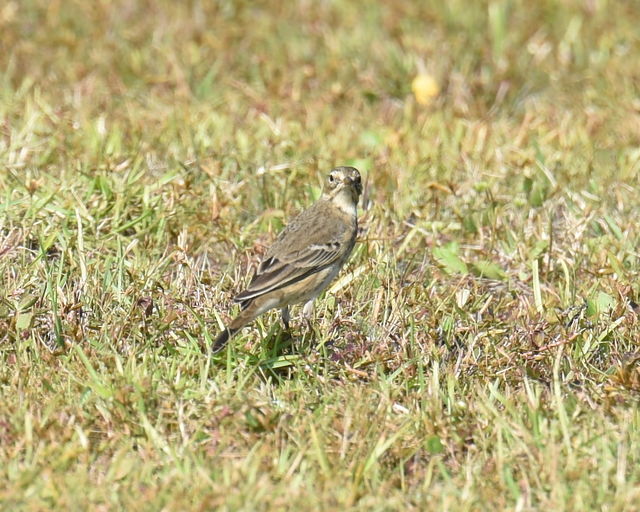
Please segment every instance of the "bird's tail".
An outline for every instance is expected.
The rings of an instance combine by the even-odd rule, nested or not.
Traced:
[[[231,327],[226,327],[216,338],[212,346],[212,353],[216,353],[222,350],[227,344],[230,339],[239,329],[231,329]]]
[[[216,353],[224,349],[230,339],[242,328],[254,320],[259,312],[255,311],[256,308],[249,307],[241,312],[227,327],[225,327],[215,340],[212,346],[212,353]]]

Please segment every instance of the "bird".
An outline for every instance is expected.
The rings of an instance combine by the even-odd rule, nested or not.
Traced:
[[[216,353],[224,349],[231,337],[262,314],[274,308],[280,308],[283,324],[288,330],[290,317],[289,306],[304,302],[303,314],[309,323],[314,311],[314,300],[337,275],[349,257],[355,245],[358,228],[357,211],[358,200],[362,192],[362,182],[360,173],[355,167],[341,166],[329,171],[321,198],[298,215],[280,232],[272,246],[267,250],[247,288],[232,299],[240,304],[241,312],[219,333],[212,346],[212,352]]]

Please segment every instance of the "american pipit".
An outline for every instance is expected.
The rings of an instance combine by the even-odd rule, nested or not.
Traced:
[[[264,256],[248,288],[233,299],[241,305],[241,312],[217,337],[212,347],[213,353],[223,349],[231,336],[265,312],[274,308],[281,308],[283,322],[288,328],[290,305],[305,302],[303,313],[308,320],[313,312],[313,301],[335,277],[348,258],[354,246],[357,232],[357,203],[362,190],[360,171],[352,167],[337,167],[329,173],[323,195],[317,202],[294,218],[279,235],[274,243]]]

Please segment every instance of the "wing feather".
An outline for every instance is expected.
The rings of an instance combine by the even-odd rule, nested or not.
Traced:
[[[303,212],[280,233],[272,247],[267,251],[247,289],[233,299],[244,307],[254,298],[264,294],[293,284],[337,262],[349,252],[355,241],[356,224],[345,223],[345,218],[321,200]]]
[[[302,250],[282,255],[278,258],[272,256],[262,261],[248,288],[233,299],[238,302],[242,302],[295,283],[323,269],[339,260],[343,254],[342,244],[336,241],[326,244],[314,244]]]

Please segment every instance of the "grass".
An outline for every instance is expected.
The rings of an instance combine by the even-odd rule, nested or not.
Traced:
[[[12,0],[0,6],[0,267],[0,502],[4,510],[204,510],[331,509],[382,510],[636,510],[640,499],[640,372],[638,174],[640,170],[639,13],[630,2],[594,1],[372,2],[100,2]],[[290,217],[317,198],[325,172],[339,164],[355,164],[366,177],[360,240],[345,271],[317,305],[314,332],[296,320],[291,333],[283,333],[275,311],[241,332],[227,352],[212,357],[205,348],[234,310],[230,299],[245,284],[260,254]],[[440,93],[422,100],[411,88],[418,74],[437,84]]]

